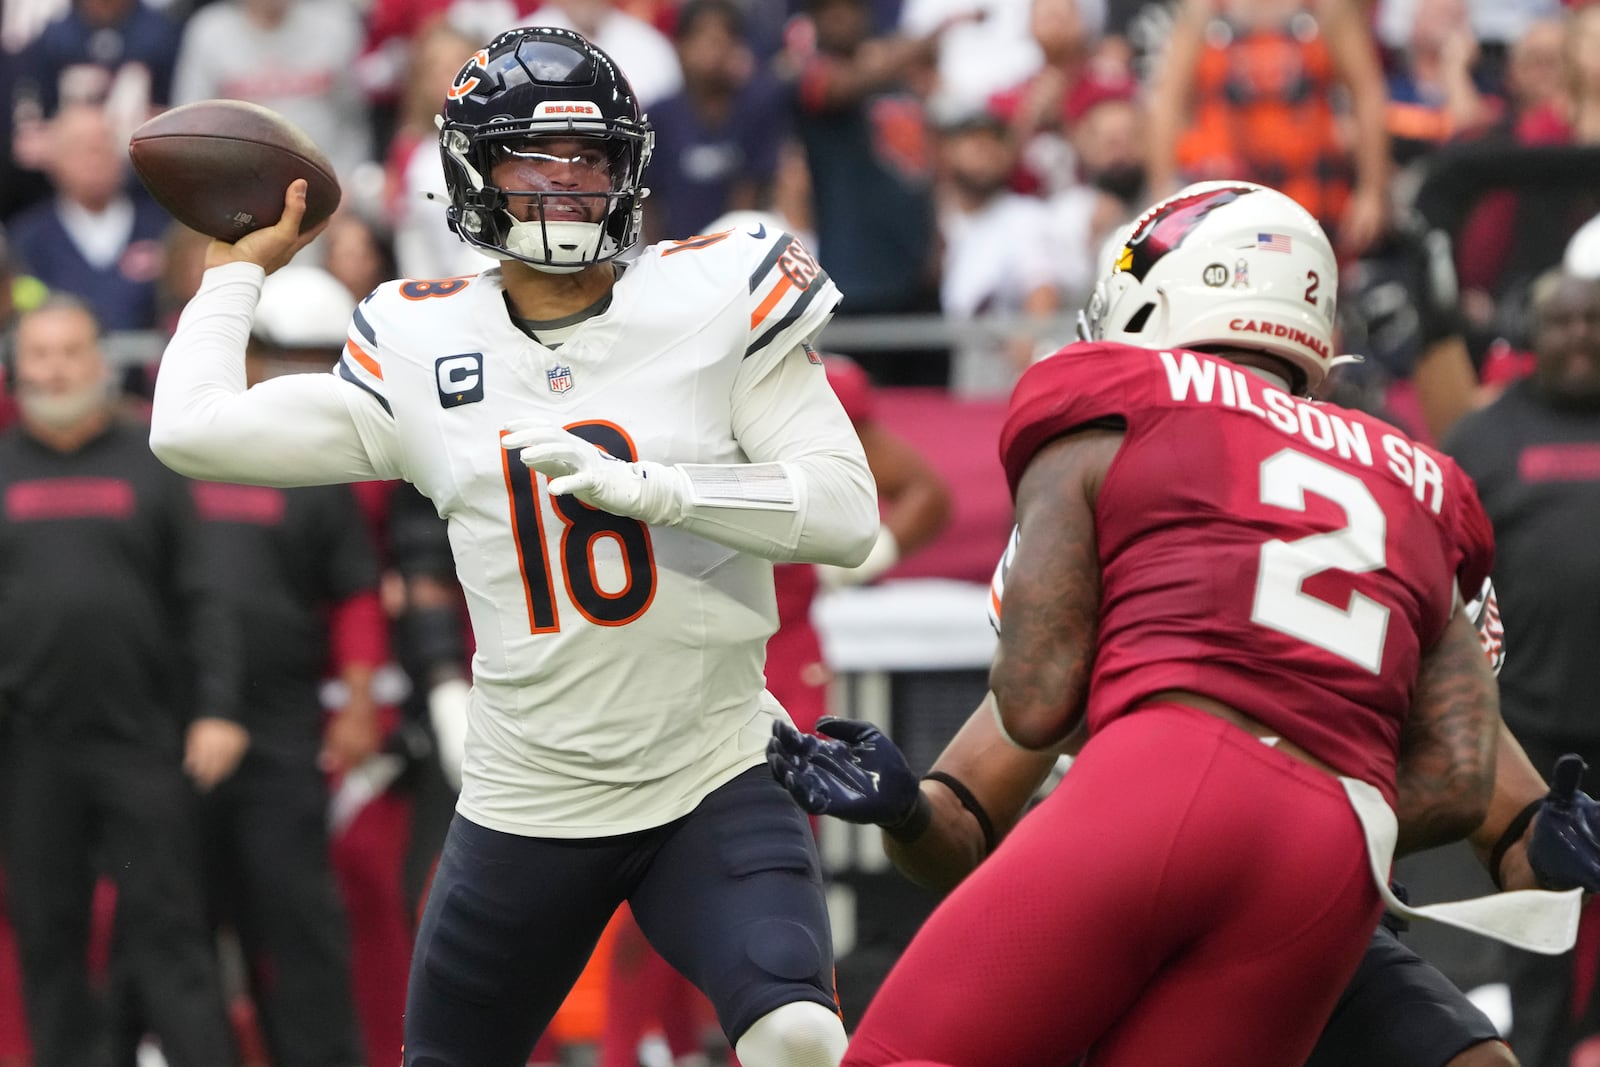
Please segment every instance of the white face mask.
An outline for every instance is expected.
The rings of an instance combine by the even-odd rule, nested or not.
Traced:
[[[518,221],[510,227],[505,246],[512,253],[534,260],[549,260],[531,264],[538,270],[548,273],[575,273],[594,263],[603,235],[603,226],[599,223]],[[549,248],[546,244],[546,232],[549,238]]]
[[[49,393],[34,387],[19,385],[16,395],[17,404],[25,420],[52,430],[70,430],[109,407],[111,403],[109,380],[103,380],[77,390],[59,393]]]

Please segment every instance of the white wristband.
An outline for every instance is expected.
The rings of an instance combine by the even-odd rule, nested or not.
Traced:
[[[688,477],[690,503],[695,506],[784,511],[795,511],[798,506],[798,494],[785,464],[778,462],[735,464],[677,464],[676,468]]]

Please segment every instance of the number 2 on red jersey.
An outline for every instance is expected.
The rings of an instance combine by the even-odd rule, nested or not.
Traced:
[[[1287,541],[1272,539],[1261,546],[1251,621],[1311,644],[1377,674],[1380,670],[1390,609],[1354,590],[1343,609],[1304,592],[1304,581],[1318,573],[1331,569],[1359,575],[1385,567],[1387,518],[1370,489],[1357,477],[1294,449],[1285,449],[1264,460],[1259,467],[1259,500],[1266,505],[1305,512],[1307,491],[1331,501],[1344,510],[1347,524],[1339,529]]]

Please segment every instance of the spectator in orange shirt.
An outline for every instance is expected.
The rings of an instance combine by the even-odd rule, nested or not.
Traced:
[[[1152,195],[1168,195],[1187,180],[1236,179],[1268,184],[1296,200],[1318,219],[1344,255],[1359,254],[1381,233],[1388,211],[1389,144],[1384,125],[1385,92],[1376,49],[1360,10],[1349,0],[1183,0],[1158,72],[1151,107],[1149,180]],[[1349,92],[1351,135],[1347,141],[1333,102],[1336,89]]]

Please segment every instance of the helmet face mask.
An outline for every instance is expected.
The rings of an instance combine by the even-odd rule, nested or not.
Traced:
[[[607,55],[572,31],[536,27],[508,31],[467,61],[448,92],[440,122],[440,146],[450,198],[448,225],[465,241],[497,259],[516,259],[548,272],[569,273],[618,256],[638,241],[642,221],[643,175],[655,138],[625,77]],[[496,173],[518,184],[541,187],[501,188]]]
[[[1331,363],[1338,272],[1331,246],[1314,218],[1290,198],[1265,187],[1244,182],[1207,182],[1189,186],[1147,210],[1102,249],[1098,279],[1084,316],[1089,337],[1147,347],[1255,351],[1278,357],[1295,369],[1295,389],[1308,392],[1323,380]]]

